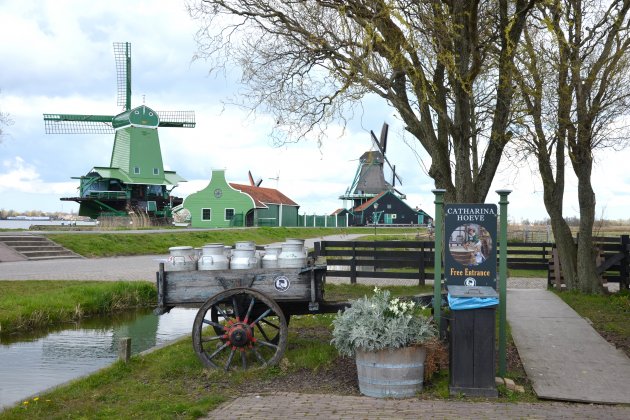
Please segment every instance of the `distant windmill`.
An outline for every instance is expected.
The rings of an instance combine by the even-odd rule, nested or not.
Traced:
[[[252,186],[259,187],[263,181],[261,177],[257,180],[255,182],[251,172],[252,171],[248,171],[248,175],[251,187]]]
[[[347,189],[345,194],[338,198],[345,200],[350,200],[354,203],[352,207],[357,207],[372,198],[385,191],[394,191],[399,197],[404,198],[404,195],[397,191],[394,186],[397,179],[398,184],[402,184],[402,180],[396,172],[396,167],[390,163],[385,154],[387,146],[388,125],[384,123],[381,131],[380,140],[376,138],[375,134],[371,131],[371,137],[374,144],[378,150],[373,150],[365,152],[359,159],[359,165],[351,186]],[[384,170],[384,166],[385,162],[392,171],[392,182],[385,181]]]
[[[386,155],[387,142],[388,128],[388,124],[384,123],[381,132],[380,139],[377,139],[372,129],[370,132],[373,142],[382,154],[383,158],[391,170],[392,174],[391,186],[395,188],[396,182],[397,179],[402,186],[402,180],[396,172],[396,166],[391,164],[388,159]]]
[[[94,167],[86,176],[80,176],[79,197],[60,198],[65,201],[74,201],[80,204],[79,215],[95,218],[101,215],[124,215],[135,212],[144,212],[153,217],[169,218],[173,207],[181,204],[183,199],[169,195],[179,182],[186,180],[175,173],[164,169],[157,127],[195,128],[194,111],[155,111],[144,105],[131,109],[131,47],[129,42],[113,43],[117,75],[118,97],[117,105],[122,107],[122,112],[116,115],[44,114],[45,129],[47,134],[115,134],[113,148],[109,167]]]

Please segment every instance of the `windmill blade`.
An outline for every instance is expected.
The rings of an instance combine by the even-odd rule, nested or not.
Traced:
[[[56,114],[44,114],[45,132],[48,134],[110,134],[114,132],[112,125],[113,116],[97,115]]]
[[[250,186],[256,186],[255,183],[254,179],[252,175],[251,171],[248,171],[248,175],[250,184]]]
[[[113,42],[117,76],[117,105],[122,107],[123,112],[127,111],[131,109],[131,46],[129,42]]]
[[[371,137],[374,143],[382,154],[385,155],[387,146],[388,124],[384,123],[381,130],[380,139],[377,138],[375,134],[372,130],[370,131]]]
[[[373,131],[370,131],[371,137],[374,144],[383,155],[384,155],[384,152],[380,143]]]
[[[396,165],[393,165],[392,170],[392,184],[393,188],[396,184],[395,183],[396,179],[397,181],[398,179],[399,185],[402,185],[402,180],[400,176],[396,173]],[[388,163],[389,165],[389,162]]]
[[[401,184],[402,186],[402,180],[400,176],[396,173],[396,166],[391,164],[387,158],[387,157],[384,156],[384,159],[387,164],[392,172],[392,186],[396,185],[395,184],[395,180],[398,180],[400,186]]]
[[[156,111],[158,115],[160,120],[159,127],[169,127],[190,128],[194,128],[196,124],[195,119],[195,115],[194,111]]]
[[[387,123],[383,123],[382,130],[381,128],[380,143],[379,141],[381,151],[385,156],[387,145],[388,125]]]

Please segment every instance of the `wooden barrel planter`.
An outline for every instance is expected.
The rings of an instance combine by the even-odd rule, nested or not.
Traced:
[[[423,389],[424,365],[426,357],[426,348],[422,346],[411,346],[407,347],[390,349],[373,352],[356,351],[356,360],[359,388],[363,395],[379,398],[409,398],[414,396]]]

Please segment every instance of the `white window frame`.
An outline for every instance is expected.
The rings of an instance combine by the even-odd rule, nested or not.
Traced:
[[[212,208],[202,208],[201,211],[201,221],[211,221],[212,219]],[[210,214],[208,219],[204,218],[204,211],[207,210],[208,210]]]
[[[133,170],[134,174],[135,175],[139,175],[141,173],[140,168],[141,167],[135,166]]]
[[[235,214],[235,209],[233,208],[225,208],[224,211],[224,221],[230,221],[234,218]],[[230,219],[227,218],[227,212],[228,210],[232,210],[232,218]]]

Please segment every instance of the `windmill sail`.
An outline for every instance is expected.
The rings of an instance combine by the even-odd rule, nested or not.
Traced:
[[[391,185],[394,186],[396,185],[396,180],[398,180],[399,185],[402,185],[402,180],[396,172],[395,165],[391,164],[386,155],[387,141],[388,128],[388,124],[384,122],[381,132],[380,139],[377,139],[373,131],[370,132],[373,142],[382,154],[384,160],[387,164],[391,171],[392,175]]]
[[[114,131],[112,125],[113,116],[95,115],[57,114],[44,114],[45,134],[112,134]]]
[[[194,128],[196,124],[195,119],[195,115],[194,111],[156,111],[160,119],[159,127],[169,127],[190,128]]]
[[[117,75],[117,105],[121,107],[123,112],[127,111],[131,109],[131,45],[127,42],[122,43],[118,42],[113,44]]]

